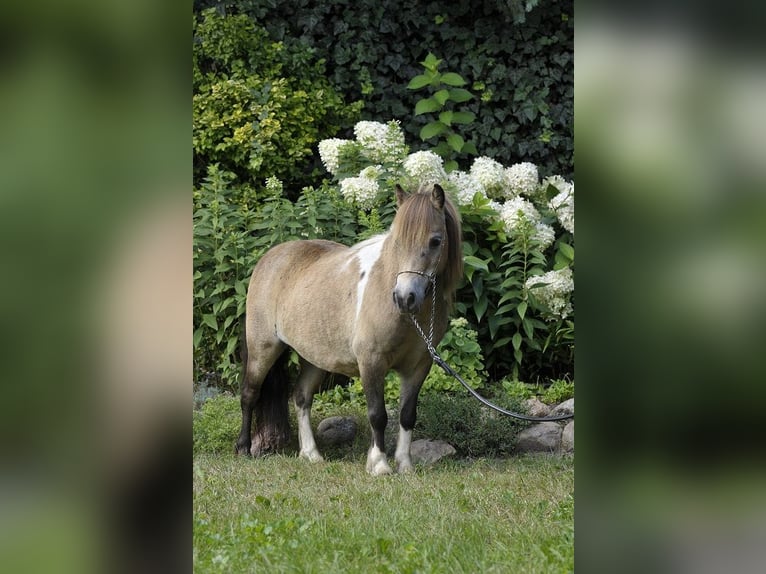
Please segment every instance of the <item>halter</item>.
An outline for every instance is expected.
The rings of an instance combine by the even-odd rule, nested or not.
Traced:
[[[433,345],[434,320],[436,312],[436,270],[439,265],[444,248],[442,243],[442,248],[436,261],[433,272],[427,273],[411,270],[398,272],[397,277],[402,274],[410,273],[422,276],[429,280],[432,294],[432,307],[430,317],[428,335],[426,336],[423,329],[417,320],[414,313],[408,313],[410,318],[427,347],[429,353],[432,357],[437,356],[435,347]]]

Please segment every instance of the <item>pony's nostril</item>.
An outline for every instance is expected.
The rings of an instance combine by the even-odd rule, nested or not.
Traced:
[[[411,307],[415,300],[415,294],[412,292],[410,292],[407,299],[407,305]]]

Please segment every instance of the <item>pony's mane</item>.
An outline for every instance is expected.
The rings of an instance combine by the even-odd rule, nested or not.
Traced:
[[[431,187],[425,189],[421,188],[415,193],[411,194],[399,207],[391,231],[395,239],[406,247],[426,244],[429,239],[428,235],[431,228],[437,223],[436,219],[439,215],[431,200]],[[444,283],[445,292],[451,297],[463,273],[462,242],[460,215],[445,192],[444,214],[447,239],[447,262],[441,277]]]

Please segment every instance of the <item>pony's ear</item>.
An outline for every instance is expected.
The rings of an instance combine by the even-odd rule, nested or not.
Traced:
[[[443,209],[445,201],[445,196],[444,191],[440,185],[434,184],[432,191],[431,198],[433,205],[439,209]]]
[[[397,207],[399,207],[409,195],[406,191],[403,190],[401,186],[397,183],[395,192],[396,192]]]

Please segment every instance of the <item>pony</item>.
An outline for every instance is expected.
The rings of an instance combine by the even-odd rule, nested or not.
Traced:
[[[393,473],[384,449],[384,433],[388,420],[384,399],[384,379],[390,370],[397,372],[401,381],[399,431],[394,458],[399,473],[413,472],[410,449],[419,392],[432,364],[431,356],[412,319],[425,325],[433,321],[433,346],[437,345],[446,332],[450,307],[463,270],[461,228],[458,212],[439,184],[409,193],[396,185],[396,214],[389,230],[350,247],[326,240],[304,240],[285,242],[269,249],[253,269],[247,293],[241,389],[242,424],[234,450],[239,454],[256,456],[282,448],[289,438],[287,362],[290,347],[299,357],[300,374],[294,386],[293,399],[298,421],[299,456],[314,462],[323,461],[312,432],[309,416],[314,396],[330,373],[361,378],[372,437],[365,470],[375,476]],[[250,436],[254,413],[256,431]]]

